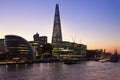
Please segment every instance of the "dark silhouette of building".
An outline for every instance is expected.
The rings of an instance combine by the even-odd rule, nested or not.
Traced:
[[[52,44],[60,42],[62,42],[62,38],[61,25],[60,19],[59,6],[60,5],[56,4],[55,12],[54,21],[53,29],[52,38]]]
[[[4,39],[0,39],[0,61],[2,61],[6,60],[5,48],[4,43]]]
[[[47,36],[41,36],[39,37],[40,43],[40,44],[45,45],[47,44]]]
[[[0,39],[0,53],[4,53],[5,51],[4,43],[4,39]]]
[[[15,59],[24,60],[27,61],[25,60],[29,61],[34,59],[34,54],[32,46],[30,45],[28,41],[23,38],[19,36],[13,35],[6,35],[5,38],[5,49],[8,56],[8,59],[14,60]]]
[[[101,59],[101,58],[103,54],[103,50],[101,49],[96,49],[94,50],[87,50],[87,58],[91,60]]]
[[[110,57],[110,61],[113,62],[118,62],[120,59],[120,55],[118,55],[117,49],[116,49],[114,54]]]
[[[52,56],[52,51],[53,49],[51,44],[47,43],[48,44],[43,45],[42,50],[43,55],[42,58],[51,58]]]
[[[35,42],[39,42],[42,46],[43,45],[47,44],[47,36],[39,36],[39,34],[37,33],[33,35],[33,37]]]
[[[35,33],[33,37],[34,41],[39,41],[39,34],[37,33],[36,34]]]

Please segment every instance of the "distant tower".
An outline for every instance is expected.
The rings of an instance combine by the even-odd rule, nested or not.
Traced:
[[[56,4],[55,12],[54,21],[53,29],[52,38],[52,44],[60,42],[62,42],[62,38],[61,25],[60,19],[59,6],[60,5]]]
[[[37,33],[35,35],[34,33],[33,39],[34,37],[34,41],[39,41],[39,34]]]

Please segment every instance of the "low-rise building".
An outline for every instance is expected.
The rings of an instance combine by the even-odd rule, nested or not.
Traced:
[[[53,49],[51,44],[47,43],[47,36],[39,36],[39,34],[37,33],[33,35],[34,41],[29,41],[29,42],[32,46],[34,50],[34,52],[36,59],[47,58],[52,57],[52,49]]]
[[[102,58],[103,53],[104,53],[102,49],[96,49],[94,50],[87,50],[87,58],[91,60],[100,59]]]
[[[53,56],[59,57],[63,56],[64,57],[68,56],[68,57],[72,56],[70,57],[86,57],[87,46],[82,44],[79,44],[71,42],[65,41],[61,41],[63,42],[54,43],[53,46]]]

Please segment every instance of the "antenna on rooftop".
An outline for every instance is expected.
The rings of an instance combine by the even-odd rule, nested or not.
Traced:
[[[81,38],[79,43],[81,44]]]
[[[76,36],[74,39],[72,35],[72,40],[75,44],[76,38]]]

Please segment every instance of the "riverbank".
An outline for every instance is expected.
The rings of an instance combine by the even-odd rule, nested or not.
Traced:
[[[82,61],[88,61],[88,59],[86,58],[82,58],[78,59],[39,59],[27,62],[22,62],[16,61],[18,62],[12,61],[2,61],[1,60],[0,65],[5,65],[18,64],[27,64],[40,63],[51,63],[64,62],[69,60],[74,61],[79,61],[77,62]]]
[[[5,65],[18,64],[30,64],[34,62],[0,62],[0,65]]]

